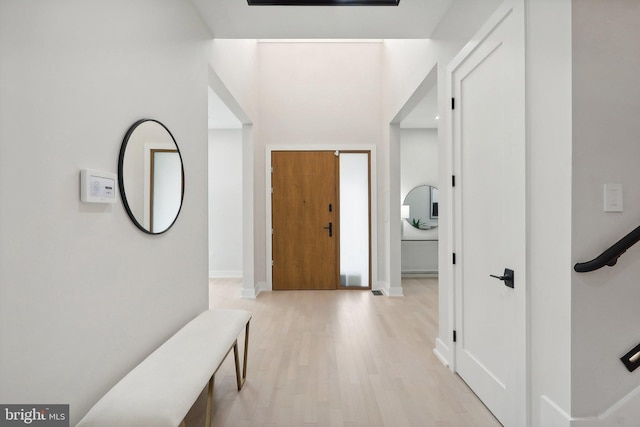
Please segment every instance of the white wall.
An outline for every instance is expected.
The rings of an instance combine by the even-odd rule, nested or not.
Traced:
[[[637,375],[628,372],[618,359],[638,343],[638,311],[635,305],[640,296],[637,279],[640,272],[639,249],[635,246],[621,257],[617,266],[588,273],[574,273],[573,263],[590,260],[638,225],[640,190],[636,184],[640,176],[635,160],[640,158],[640,147],[636,142],[640,127],[637,116],[640,91],[636,80],[640,71],[639,28],[640,9],[638,1],[602,2],[595,0],[548,0],[528,2],[527,82],[529,133],[529,209],[530,213],[529,256],[530,291],[532,426],[636,426],[639,415],[640,384]],[[622,213],[603,213],[603,183],[621,183],[624,187],[625,209]]]
[[[526,105],[528,129],[527,139],[528,197],[527,273],[530,332],[530,378],[532,426],[551,427],[568,425],[571,408],[571,286],[571,167],[571,0],[534,0],[526,2]]]
[[[208,34],[188,3],[166,0],[113,1],[59,0],[55,2],[0,0],[0,233],[0,401],[4,403],[70,403],[72,425],[125,373],[207,305],[207,193],[207,93],[206,51]],[[184,161],[186,188],[182,213],[172,229],[160,236],[145,235],[134,226],[120,203],[108,206],[82,204],[79,199],[79,170],[86,167],[116,172],[118,151],[127,128],[143,116],[158,119],[171,130],[180,147]]]
[[[401,183],[400,194],[402,201],[410,191],[417,186],[422,185],[430,185],[438,188],[439,178],[438,134],[437,129],[409,129],[403,128],[401,131]]]
[[[260,140],[263,145],[274,144],[321,144],[334,143],[371,144],[379,141],[381,133],[381,72],[380,68],[382,44],[374,41],[369,43],[295,42],[258,42],[259,71]]]
[[[242,233],[243,227],[242,194],[242,129],[209,129],[209,136],[209,232],[209,277],[242,277],[243,270],[242,259]]]
[[[491,14],[496,10],[503,0],[455,0],[451,4],[447,11],[430,37],[433,40],[442,40],[459,41],[465,43],[473,37],[476,32],[485,22]]]
[[[603,3],[596,0],[572,1],[573,31],[573,213],[572,246],[574,262],[590,260],[640,224],[640,169],[637,164],[640,157],[640,119],[640,86],[637,81],[640,74],[640,2],[634,0]],[[580,417],[589,417],[601,414],[640,385],[639,372],[629,373],[618,359],[640,342],[638,331],[640,316],[637,304],[640,300],[640,249],[637,245],[623,254],[614,268],[606,267],[595,272],[572,275],[572,415]],[[624,213],[603,213],[603,186],[606,182],[623,184]],[[625,416],[611,416],[611,421],[627,426],[637,425],[640,411],[636,395],[633,411]]]

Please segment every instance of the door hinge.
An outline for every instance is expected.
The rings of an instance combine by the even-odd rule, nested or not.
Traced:
[[[456,253],[452,253],[452,262],[455,266],[456,262]]]
[[[273,268],[274,264],[274,260],[271,260],[271,265]]]
[[[455,98],[452,97],[451,100],[451,109],[454,110],[455,108]]]
[[[273,186],[271,189],[271,194],[275,193],[274,192]]]
[[[271,168],[271,173],[275,172],[274,171],[274,169],[272,166]]]
[[[457,342],[457,335],[455,330],[453,330],[453,341],[454,343]]]
[[[455,179],[455,175],[452,175],[452,187],[455,187],[456,186]]]

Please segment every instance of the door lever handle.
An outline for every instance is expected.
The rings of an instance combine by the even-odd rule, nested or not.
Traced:
[[[325,229],[329,231],[329,237],[332,237],[332,222],[329,222],[329,225],[325,227],[322,227]]]
[[[490,278],[491,277],[504,281],[505,286],[512,288],[514,288],[514,271],[510,269],[506,268],[505,269],[503,275],[501,276],[490,274]]]

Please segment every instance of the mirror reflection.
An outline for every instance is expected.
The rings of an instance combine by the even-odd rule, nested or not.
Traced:
[[[176,142],[169,130],[161,122],[151,119],[143,119],[133,124],[127,132],[121,147],[118,168],[120,192],[126,211],[136,226],[146,233],[159,234],[168,230],[176,220],[181,208],[184,191],[184,174],[181,156]]]
[[[406,220],[409,224],[418,229],[428,230],[438,226],[438,188],[427,185],[421,185],[412,189],[405,198],[403,204],[409,206],[409,214]]]

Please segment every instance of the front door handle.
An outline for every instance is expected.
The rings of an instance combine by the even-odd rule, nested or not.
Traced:
[[[502,281],[504,281],[505,286],[512,288],[514,288],[514,271],[510,269],[507,268],[506,267],[502,276],[492,275],[491,273],[490,277],[496,278]]]
[[[332,237],[332,222],[329,222],[329,225],[325,227],[322,227],[325,229],[329,231],[329,237]]]

